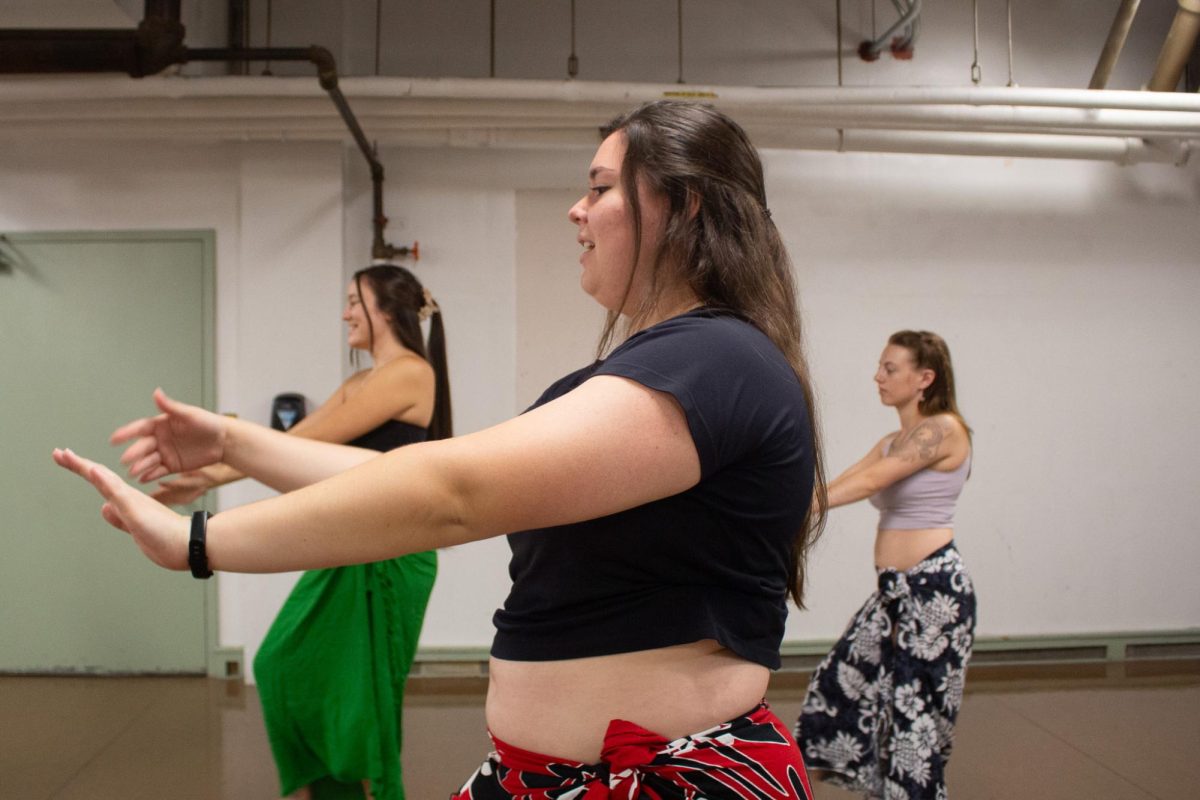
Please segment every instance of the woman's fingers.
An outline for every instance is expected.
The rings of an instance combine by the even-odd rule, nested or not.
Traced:
[[[120,511],[119,497],[123,491],[133,491],[118,476],[109,469],[98,463],[80,456],[68,449],[56,449],[53,454],[55,462],[89,481],[106,501],[101,510],[101,514],[108,523],[128,533],[128,528]]]
[[[56,463],[88,480],[106,501],[101,508],[101,516],[112,526],[131,534],[138,547],[157,564],[172,569],[184,569],[187,565],[187,519],[167,509],[128,484],[107,467],[80,456],[67,449],[55,449],[52,454]]]
[[[222,433],[219,418],[201,409],[174,400],[159,388],[154,391],[154,402],[163,413],[156,416],[133,421],[116,429],[110,437],[112,444],[128,444],[119,459],[133,479],[142,483],[153,481],[186,469],[217,462],[221,455]]]
[[[140,476],[139,480],[143,483],[153,482],[174,473],[173,471],[165,466],[159,465]]]
[[[107,484],[99,480],[99,474],[96,469],[101,466],[95,462],[80,456],[68,449],[54,449],[53,454],[54,461],[87,480],[108,500],[110,495],[105,494]]]
[[[148,434],[139,438],[132,444],[127,447],[119,459],[120,463],[128,466],[145,457],[147,454],[156,450],[158,445],[157,439],[153,434]]]
[[[126,493],[135,491],[110,469],[95,462],[88,462],[87,476],[90,481],[107,501],[106,505],[114,505],[119,513],[123,504],[122,501]]]
[[[187,505],[193,502],[205,493],[209,487],[208,483],[200,473],[192,472],[183,475],[176,479],[161,482],[158,488],[149,495],[165,505]]]
[[[103,465],[81,456],[68,449],[55,449],[53,453],[54,460],[60,465],[83,477],[91,483],[106,501],[105,507],[120,515],[127,493],[141,494],[133,489],[111,470]]]
[[[185,408],[185,404],[180,403],[169,397],[160,386],[153,391],[153,398],[158,408],[165,414],[179,413]]]
[[[158,450],[154,450],[130,465],[128,471],[131,476],[144,483],[161,477],[169,472],[162,463],[162,456]]]
[[[155,417],[151,417],[134,420],[116,429],[110,436],[110,443],[116,445],[133,439],[150,436],[154,433],[156,425],[166,420],[166,414]]]

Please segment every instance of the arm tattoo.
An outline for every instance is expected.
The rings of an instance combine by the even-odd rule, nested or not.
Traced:
[[[889,454],[900,458],[906,461],[932,461],[937,455],[945,433],[940,420],[935,418],[924,421],[918,425],[906,435],[899,438],[893,445]]]

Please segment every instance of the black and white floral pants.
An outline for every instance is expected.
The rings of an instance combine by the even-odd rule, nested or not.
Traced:
[[[814,673],[795,732],[809,769],[831,783],[870,797],[887,800],[946,799],[944,772],[952,745],[953,727],[961,704],[967,663],[971,652],[975,622],[975,593],[960,555],[952,541],[907,571],[878,570],[878,588],[857,613],[843,635]]]

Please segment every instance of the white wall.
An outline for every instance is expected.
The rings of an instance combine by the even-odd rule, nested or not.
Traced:
[[[929,328],[946,336],[956,357],[961,403],[976,432],[977,462],[960,510],[960,542],[984,598],[979,633],[988,636],[1187,628],[1200,622],[1200,598],[1189,587],[1186,565],[1198,563],[1200,544],[1184,532],[1200,507],[1183,458],[1200,445],[1194,402],[1200,377],[1186,364],[1200,327],[1192,308],[1200,299],[1200,185],[1194,171],[1168,167],[950,157],[822,154],[766,152],[769,200],[797,266],[832,475],[846,467],[896,424],[893,413],[879,405],[870,379],[887,334],[904,327]],[[508,409],[519,412],[546,383],[589,360],[600,321],[577,288],[578,250],[565,210],[577,198],[590,153],[422,150],[388,153],[404,191],[389,190],[387,204],[399,219],[420,215],[423,252],[467,252],[490,236],[475,200],[461,213],[429,214],[423,200],[472,183],[483,196],[516,198],[515,282],[517,399]],[[813,562],[810,611],[791,615],[789,640],[833,638],[872,585],[871,545],[875,519],[868,505],[835,511]],[[442,572],[427,623],[426,644],[485,644],[489,617],[505,582],[493,568],[504,552],[488,544],[477,556],[464,546]],[[466,363],[460,347],[463,314],[448,305],[456,397]],[[420,266],[430,284],[480,268],[447,258],[436,268]],[[492,413],[503,414],[514,372],[503,376]],[[509,337],[513,328],[496,328],[491,335]]]
[[[238,170],[232,181],[238,217],[229,233],[238,251],[218,274],[218,408],[266,425],[269,421],[271,401],[280,392],[299,392],[319,404],[341,381],[340,358],[344,338],[340,316],[345,294],[342,272],[342,149],[336,145],[301,145],[282,148],[265,145],[248,145],[237,148]],[[294,574],[263,576],[222,574],[219,585],[220,643],[244,646],[248,667],[273,618],[298,576]],[[270,489],[244,480],[219,490],[218,505],[224,509],[273,495]]]
[[[1200,380],[1191,355],[1200,330],[1194,308],[1200,300],[1200,181],[1194,168],[970,158],[766,152],[770,203],[797,265],[832,473],[852,462],[895,423],[877,403],[870,378],[885,336],[900,327],[925,327],[946,335],[956,358],[962,405],[976,431],[977,462],[961,506],[959,539],[982,593],[980,635],[1175,629],[1200,625],[1200,603],[1186,571],[1200,560],[1200,544],[1192,533],[1200,502],[1187,466],[1200,445],[1195,402]],[[263,422],[274,394],[290,389],[321,399],[342,379],[345,348],[338,315],[346,272],[366,261],[370,208],[355,152],[328,145],[174,147],[170,144],[57,146],[21,143],[0,156],[0,229],[211,228],[217,231],[218,405]],[[421,240],[423,257],[415,268],[444,306],[458,431],[474,431],[518,413],[547,381],[589,359],[600,316],[576,290],[578,251],[565,209],[576,198],[590,154],[583,151],[387,150],[392,241]],[[506,593],[506,544],[496,540],[446,551],[422,642],[427,646],[487,646],[491,613]],[[862,506],[835,511],[812,565],[811,612],[791,616],[789,640],[831,639],[870,586],[871,512]],[[221,641],[254,651],[295,576],[221,577]],[[223,507],[267,495],[247,482],[221,491]]]
[[[1200,600],[1184,571],[1200,561],[1194,529],[1200,506],[1186,458],[1198,450],[1195,306],[1200,299],[1200,172],[1189,168],[967,158],[766,153],[770,202],[797,264],[832,473],[849,464],[894,423],[875,398],[870,378],[883,339],[896,328],[919,325],[945,334],[956,357],[962,405],[977,434],[977,463],[960,512],[960,541],[982,592],[980,635],[1171,629],[1200,626]],[[350,147],[314,144],[43,143],[9,136],[0,150],[0,229],[211,228],[217,231],[217,378],[219,407],[264,422],[272,395],[289,389],[322,399],[346,373],[339,313],[345,277],[369,259],[370,192],[359,154]],[[572,290],[578,251],[564,213],[584,185],[588,151],[403,150],[383,145],[390,241],[422,243],[418,273],[445,308],[457,430],[474,431],[518,413],[545,381],[589,357],[598,319]],[[685,3],[685,78],[699,84],[834,85],[832,5],[762,0],[751,14],[731,12],[736,3]],[[673,3],[578,3],[580,78],[672,82],[676,76]],[[487,3],[420,3],[385,17],[384,74],[487,75]],[[1017,80],[1024,85],[1085,86],[1112,18],[1088,0],[1015,4]],[[424,646],[485,646],[506,586],[506,545],[498,540],[446,551],[422,641]],[[869,588],[872,516],[865,506],[836,511],[813,562],[810,613],[792,615],[788,639],[832,639]],[[916,61],[846,62],[846,84],[967,84],[971,59],[970,4],[928,4]],[[569,47],[565,2],[498,3],[497,74],[503,77],[562,77]],[[374,2],[346,0],[331,22],[326,4],[306,0],[275,16],[275,45],[320,42],[337,48],[346,74],[372,72]],[[295,576],[221,576],[221,641],[254,651]],[[1148,78],[1174,7],[1145,3],[1110,86],[1135,89]],[[983,84],[1007,81],[1003,3],[981,3]],[[185,4],[191,46],[223,45],[223,1]],[[844,2],[848,49],[870,26],[870,2]],[[225,507],[266,496],[247,483],[221,491]],[[881,23],[891,5],[878,2]]]
[[[1200,338],[1200,185],[1195,176],[1172,168],[1126,169],[1106,164],[943,157],[855,156],[773,153],[768,156],[769,194],[797,265],[832,475],[847,467],[896,424],[893,412],[879,405],[871,378],[887,334],[900,328],[926,328],[944,334],[954,354],[961,406],[975,430],[976,460],[959,509],[957,537],[981,592],[981,636],[1186,628],[1200,623],[1200,596],[1191,589],[1186,565],[1200,563],[1200,545],[1190,533],[1200,500],[1186,464],[1200,443],[1196,404],[1200,373],[1189,364],[1191,348]],[[787,635],[797,639],[832,635],[871,586],[872,508],[861,504],[834,512],[814,561],[811,615],[793,615]]]

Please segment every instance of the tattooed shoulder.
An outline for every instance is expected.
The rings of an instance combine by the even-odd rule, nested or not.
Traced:
[[[923,421],[906,434],[899,435],[893,444],[891,454],[909,461],[930,461],[938,456],[942,444],[948,432],[946,421],[937,416]]]

